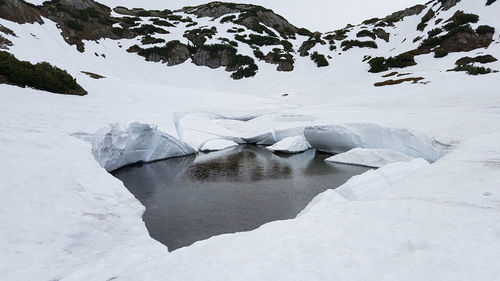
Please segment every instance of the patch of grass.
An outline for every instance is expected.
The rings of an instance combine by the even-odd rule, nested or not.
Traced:
[[[5,78],[8,84],[10,84],[22,87],[29,87],[56,93],[74,95],[84,95],[88,93],[76,82],[76,80],[64,70],[45,62],[34,64],[34,65],[29,62],[19,60],[9,53],[4,51],[0,51],[0,76]]]
[[[319,54],[318,52],[314,52],[310,57],[312,61],[316,63],[317,67],[325,67],[329,65],[329,64],[326,58],[323,54]]]
[[[374,86],[379,87],[384,86],[395,85],[400,84],[404,82],[411,82],[414,84],[415,84],[424,79],[426,79],[422,77],[409,77],[411,78],[395,79],[397,80],[390,79],[382,82],[378,82],[374,84]]]
[[[398,72],[393,72],[389,73],[381,76],[384,78],[390,77],[398,74]]]

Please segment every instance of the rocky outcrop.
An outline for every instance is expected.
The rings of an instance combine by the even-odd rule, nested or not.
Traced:
[[[140,48],[137,44],[131,47],[126,51],[133,53],[137,53],[141,56],[145,57],[146,61],[158,62],[167,63],[168,66],[172,66],[184,63],[190,57],[190,53],[188,47],[177,40],[166,43],[164,47],[155,47],[144,49]]]
[[[7,20],[22,24],[27,23],[34,23],[36,22],[40,24],[44,23],[40,15],[40,12],[33,6],[23,1],[15,0],[3,0],[0,4],[0,17]]]
[[[445,50],[449,52],[465,52],[473,50],[480,48],[486,48],[492,43],[493,39],[493,33],[488,33],[479,35],[479,34],[472,32],[459,32],[452,36],[445,39],[442,43],[440,48]]]
[[[184,8],[180,11],[198,16],[199,17],[205,17],[218,18],[229,14],[240,13],[239,17],[232,22],[242,25],[252,30],[262,32],[261,24],[273,28],[283,36],[294,36],[299,30],[298,28],[291,24],[283,17],[275,13],[271,10],[260,6],[253,5],[217,2],[213,2],[195,7],[188,7]]]
[[[427,6],[423,5],[416,5],[409,8],[402,10],[396,12],[382,19],[390,25],[393,25],[393,23],[400,21],[406,17],[420,14]]]
[[[294,60],[292,55],[288,53],[280,53],[276,51],[270,51],[263,59],[266,63],[273,64],[277,64],[277,71],[288,72],[293,71],[294,69]]]
[[[213,69],[218,68],[222,66],[228,66],[230,62],[232,57],[236,54],[236,49],[229,46],[217,45],[206,45],[199,48],[193,56],[192,59],[193,63],[199,66],[205,66],[209,67]]]

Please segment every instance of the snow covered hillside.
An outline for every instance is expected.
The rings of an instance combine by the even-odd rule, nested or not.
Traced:
[[[0,48],[19,59],[35,63],[46,61],[70,73],[88,94],[84,96],[60,95],[15,85],[5,74],[0,74],[0,166],[2,197],[0,201],[0,280],[332,280],[499,280],[500,234],[500,66],[500,2],[493,0],[450,0],[434,1],[352,26],[321,33],[298,26],[287,17],[258,6],[216,3],[170,11],[107,7],[90,0],[57,0],[35,6],[19,0],[0,0]],[[267,144],[273,150],[295,153],[310,147],[333,153],[345,153],[343,161],[383,167],[353,178],[347,184],[318,196],[296,219],[269,223],[254,231],[213,237],[174,252],[150,238],[141,218],[144,208],[109,171],[139,161],[149,161],[227,147],[245,143]]]

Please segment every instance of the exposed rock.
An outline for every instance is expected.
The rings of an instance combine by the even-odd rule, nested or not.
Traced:
[[[446,11],[450,9],[456,5],[461,0],[440,0],[438,1],[442,3],[441,9],[442,7],[442,10]]]
[[[0,32],[1,32],[7,35],[16,36],[17,38],[17,35],[10,29],[0,24]]]
[[[228,66],[230,62],[231,57],[236,54],[236,49],[227,47],[218,46],[218,47],[206,45],[199,48],[193,56],[192,59],[193,63],[199,66],[206,66],[214,69],[223,66]]]
[[[7,20],[22,24],[27,23],[32,23],[36,22],[40,24],[44,23],[40,15],[40,12],[33,6],[23,1],[17,0],[3,0],[0,6],[0,17]]]
[[[441,45],[441,48],[449,52],[465,52],[473,50],[480,48],[486,48],[492,43],[493,39],[493,33],[490,33],[479,35],[475,33],[465,32],[460,32],[444,40]]]
[[[154,47],[146,49],[143,49],[136,45],[132,46],[126,51],[131,52],[135,52],[144,57],[148,61],[167,63],[168,66],[172,66],[184,63],[190,56],[190,53],[188,47],[176,40],[167,43],[162,47]]]
[[[427,6],[423,5],[416,5],[409,8],[402,10],[396,12],[384,18],[384,21],[390,24],[391,25],[395,22],[397,22],[405,18],[405,17],[417,15],[421,13]]]
[[[0,36],[0,49],[5,49],[3,50],[9,49],[10,46],[13,46],[12,42],[6,38],[1,35]]]
[[[274,50],[270,52],[262,59],[267,63],[272,64],[278,64],[277,71],[289,72],[294,70],[294,60],[292,55],[288,53],[279,53],[278,50]]]

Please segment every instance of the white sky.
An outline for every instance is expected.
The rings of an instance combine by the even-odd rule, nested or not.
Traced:
[[[398,10],[409,7],[413,5],[427,2],[427,0],[310,0],[306,1],[288,0],[229,0],[229,2],[236,2],[256,4],[272,9],[285,17],[293,24],[299,27],[305,27],[314,31],[328,31],[344,27],[348,23],[356,24],[373,17],[382,17]],[[211,1],[203,0],[97,0],[97,1],[112,7],[118,6],[137,7],[148,9],[177,9],[185,6],[203,4]],[[26,0],[35,4],[41,4],[44,0]]]

